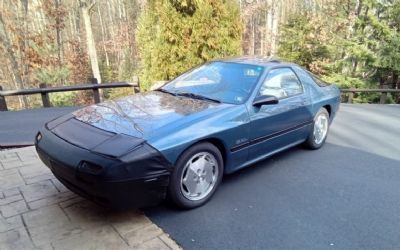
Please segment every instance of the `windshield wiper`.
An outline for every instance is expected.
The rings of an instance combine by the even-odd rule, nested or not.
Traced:
[[[218,103],[221,103],[221,101],[216,99],[211,98],[197,94],[186,92],[180,92],[176,93],[176,95],[181,96],[183,96],[195,99],[206,100]]]
[[[157,91],[170,94],[171,95],[176,96],[177,94],[173,92],[171,92],[167,90],[161,88],[154,90]]]

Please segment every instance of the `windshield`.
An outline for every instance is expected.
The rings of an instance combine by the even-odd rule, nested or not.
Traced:
[[[264,69],[263,67],[255,65],[225,62],[211,62],[203,65],[183,74],[162,87],[162,90],[170,92],[174,94],[190,93],[210,99],[216,100],[221,102],[233,104],[241,104],[245,102],[256,84]]]

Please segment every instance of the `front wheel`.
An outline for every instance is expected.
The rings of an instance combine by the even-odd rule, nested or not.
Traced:
[[[194,145],[186,150],[177,161],[175,168],[171,176],[170,183],[168,190],[168,196],[176,205],[182,208],[193,208],[198,207],[206,203],[214,193],[222,179],[223,171],[223,160],[220,151],[212,144],[205,142]]]
[[[320,108],[320,109],[314,117],[313,128],[304,144],[309,148],[312,149],[318,149],[323,146],[327,137],[329,130],[329,115],[328,111],[324,108]]]

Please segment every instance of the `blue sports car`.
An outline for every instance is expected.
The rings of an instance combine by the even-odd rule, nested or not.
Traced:
[[[39,156],[61,182],[71,190],[102,205],[113,207],[141,207],[155,205],[167,197],[181,208],[193,208],[203,205],[212,197],[224,175],[239,170],[276,153],[302,143],[312,149],[318,149],[324,144],[332,121],[339,107],[340,93],[336,86],[327,83],[295,64],[260,58],[236,58],[212,61],[188,71],[156,90],[90,106],[48,122],[37,134],[35,142]]]

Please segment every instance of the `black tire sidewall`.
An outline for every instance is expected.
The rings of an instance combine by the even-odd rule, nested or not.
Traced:
[[[206,142],[202,142],[194,145],[185,150],[176,162],[175,167],[171,175],[170,179],[170,183],[168,189],[168,198],[175,204],[179,207],[186,209],[198,207],[203,205],[212,197],[219,185],[222,179],[223,173],[223,161],[221,153],[217,147],[210,143]],[[201,152],[207,152],[213,155],[217,161],[218,165],[218,174],[217,181],[212,191],[204,198],[200,200],[194,201],[187,199],[182,193],[180,185],[181,178],[182,172],[188,160],[194,155]]]

